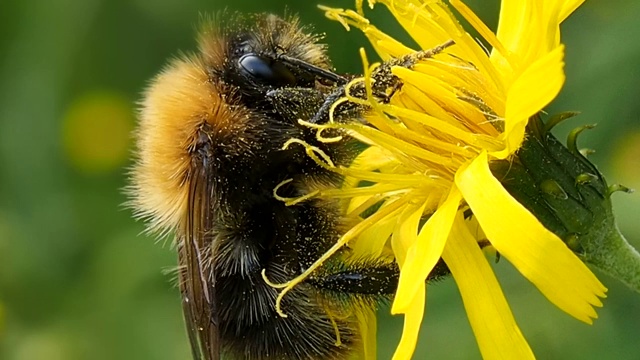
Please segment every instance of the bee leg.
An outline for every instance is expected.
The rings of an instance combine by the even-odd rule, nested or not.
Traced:
[[[309,279],[310,283],[318,288],[339,293],[343,292],[362,295],[383,296],[393,295],[396,291],[399,279],[399,269],[395,263],[385,262],[377,262],[374,260],[362,260],[354,262],[346,262],[338,263],[336,258],[334,265],[327,266],[328,269],[337,268],[341,269],[337,271],[326,270],[326,272]],[[426,282],[431,283],[439,281],[449,276],[451,272],[442,258],[440,258],[427,277]],[[481,249],[491,245],[488,240],[484,240],[477,243]],[[499,258],[499,254],[497,254],[496,263]]]
[[[371,79],[372,95],[381,103],[388,103],[393,96],[402,88],[402,81],[392,73],[392,67],[398,66],[410,69],[414,67],[419,61],[432,57],[437,54],[442,52],[447,48],[456,44],[452,39],[432,49],[416,52],[384,62],[371,73]],[[333,111],[333,117],[338,121],[341,119],[348,119],[352,120],[361,118],[362,113],[367,110],[367,105],[356,104],[352,102],[345,102],[334,108],[333,106],[335,102],[346,95],[347,83],[336,87],[336,89],[328,95],[311,122],[316,123],[324,123],[328,121],[331,112]],[[365,100],[367,97],[367,93],[364,81],[353,83],[349,88],[349,96]]]
[[[292,88],[280,88],[267,92],[266,97],[271,103],[275,111],[293,124],[297,124],[298,118],[307,121],[313,117],[324,102],[325,95],[318,90],[311,88],[305,88],[296,87]]]
[[[361,118],[363,114],[369,106],[349,101],[343,102],[334,107],[334,104],[340,99],[346,96],[346,84],[335,88],[324,100],[319,109],[311,119],[311,123],[324,123],[328,122],[332,114],[335,121],[340,121],[344,119],[352,120]],[[391,74],[391,67],[396,63],[385,62],[372,73],[372,78],[375,80],[372,85],[372,95],[381,103],[388,103],[393,95],[395,95],[402,86],[400,79]],[[364,82],[358,82],[351,85],[348,92],[351,97],[358,98],[363,100],[367,98],[367,92]]]
[[[395,263],[379,263],[368,261],[362,261],[354,263],[342,264],[343,269],[337,272],[333,272],[314,277],[308,280],[311,284],[318,288],[338,293],[346,293],[375,296],[389,296],[394,294],[397,288],[399,277],[399,269]],[[450,271],[441,258],[428,276],[426,281],[438,281],[449,275]]]

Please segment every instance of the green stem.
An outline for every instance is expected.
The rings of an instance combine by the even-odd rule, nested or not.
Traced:
[[[611,230],[606,238],[597,246],[586,247],[585,251],[582,255],[585,261],[593,265],[604,272],[621,281],[635,291],[640,293],[640,253],[629,244],[616,225],[610,227]]]

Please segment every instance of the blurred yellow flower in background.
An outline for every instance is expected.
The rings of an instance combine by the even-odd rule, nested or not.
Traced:
[[[62,143],[67,157],[75,169],[88,174],[104,174],[118,169],[126,162],[134,121],[134,113],[131,102],[123,95],[114,91],[98,90],[86,93],[73,100],[66,112],[63,120],[62,133]]]

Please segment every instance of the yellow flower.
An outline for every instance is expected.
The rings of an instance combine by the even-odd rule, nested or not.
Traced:
[[[365,76],[351,83],[362,82],[367,89],[367,100],[348,95],[345,100],[364,103],[372,110],[366,114],[367,123],[331,123],[317,128],[340,128],[369,146],[349,168],[336,167],[315,148],[307,147],[307,154],[347,177],[345,188],[318,192],[312,195],[349,199],[347,213],[356,217],[375,206],[379,209],[350,230],[318,264],[325,260],[334,250],[347,243],[357,252],[380,255],[391,249],[401,269],[399,284],[391,312],[405,315],[404,334],[393,358],[409,359],[413,354],[423,316],[426,294],[425,280],[439,259],[443,258],[456,281],[483,357],[487,359],[504,358],[524,359],[535,357],[516,323],[499,285],[478,243],[487,242],[509,261],[553,303],[572,316],[588,324],[597,316],[593,306],[602,306],[599,297],[605,297],[606,289],[560,238],[544,227],[538,219],[508,193],[489,168],[490,161],[512,158],[523,142],[527,123],[556,97],[564,82],[563,61],[564,47],[560,42],[559,26],[584,0],[503,0],[497,33],[491,32],[471,10],[458,0],[450,3],[478,32],[491,49],[489,53],[464,30],[447,5],[437,0],[382,0],[373,2],[383,3],[421,48],[427,50],[452,40],[455,44],[411,67],[394,66],[391,71],[403,84],[388,103],[376,100],[371,91],[372,71],[365,60]],[[364,31],[383,61],[416,52],[372,26],[362,13],[362,1],[356,1],[357,11],[324,8],[328,17]]]

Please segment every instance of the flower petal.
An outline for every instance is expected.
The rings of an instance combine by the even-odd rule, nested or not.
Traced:
[[[505,149],[490,154],[498,158],[503,159],[514,153],[520,146],[524,138],[525,128],[529,118],[540,111],[554,99],[560,91],[564,83],[565,77],[563,69],[564,65],[563,58],[565,47],[561,45],[526,69],[514,82],[508,92],[505,119]]]
[[[506,55],[492,52],[492,62],[501,56],[514,55],[518,58],[518,65],[525,68],[551,50],[553,45],[557,46],[559,18],[564,6],[564,1],[551,1],[525,0],[523,1],[502,1],[497,36],[501,44],[511,53]],[[566,11],[570,10],[571,4]]]
[[[363,257],[378,257],[382,256],[384,246],[394,230],[397,222],[396,216],[400,213],[401,209],[397,210],[398,211],[393,212],[362,232],[355,241],[350,242],[350,246],[355,254],[357,254]]]
[[[524,53],[528,52],[528,48],[538,46],[536,38],[547,34],[545,33],[540,33],[540,29],[535,29],[535,24],[540,22],[541,10],[542,4],[536,0],[525,0],[521,1],[501,1],[498,27],[496,33],[497,37],[503,46],[513,54],[519,54],[520,59]],[[507,56],[492,51],[492,62],[496,56]],[[537,32],[532,30],[538,30]]]
[[[533,353],[517,325],[497,280],[492,270],[473,236],[469,231],[462,216],[458,215],[442,255],[454,278],[460,291],[468,317],[484,359],[534,359]]]
[[[456,183],[493,246],[506,258],[553,303],[565,312],[586,323],[592,323],[592,318],[598,317],[592,306],[603,306],[598,297],[604,297],[606,289],[595,276],[559,238],[548,230],[522,205],[513,198],[492,174],[489,168],[487,154],[483,152],[465,169],[461,169],[456,175]]]
[[[366,307],[362,307],[355,314],[358,321],[363,346],[361,359],[368,360],[376,360],[377,334],[377,320],[375,312],[373,309]]]
[[[426,287],[424,282],[422,282],[419,291],[417,291],[414,298],[410,302],[404,317],[404,321],[402,337],[398,346],[393,356],[393,360],[407,360],[412,359],[413,354],[417,341],[424,313],[426,294]]]
[[[392,236],[391,242],[395,257],[401,270],[403,267],[408,253],[412,246],[416,241],[419,222],[427,203],[425,201],[422,205],[418,204],[412,204],[406,207],[402,212],[396,222]],[[407,301],[411,300],[413,297]]]
[[[400,313],[404,313],[410,305],[410,300],[414,298],[416,292],[422,287],[428,275],[436,264],[440,257],[457,211],[461,198],[460,193],[454,186],[448,195],[446,200],[439,206],[437,211],[432,215],[424,225],[417,236],[417,240],[413,242],[412,246],[408,249],[407,256],[402,267],[395,299],[391,310],[392,314]]]
[[[381,0],[377,1],[388,7],[392,14],[406,31],[422,49],[431,49],[449,40],[455,41],[456,45],[446,51],[460,58],[465,59],[493,79],[495,83],[500,83],[500,78],[486,55],[485,49],[470,35],[466,32],[445,3],[441,0],[433,0],[429,1],[419,0],[398,1],[390,0]]]
[[[583,4],[585,0],[565,0],[562,5],[562,9],[560,13],[560,19],[559,17],[560,22],[562,22],[572,14],[577,8]]]

